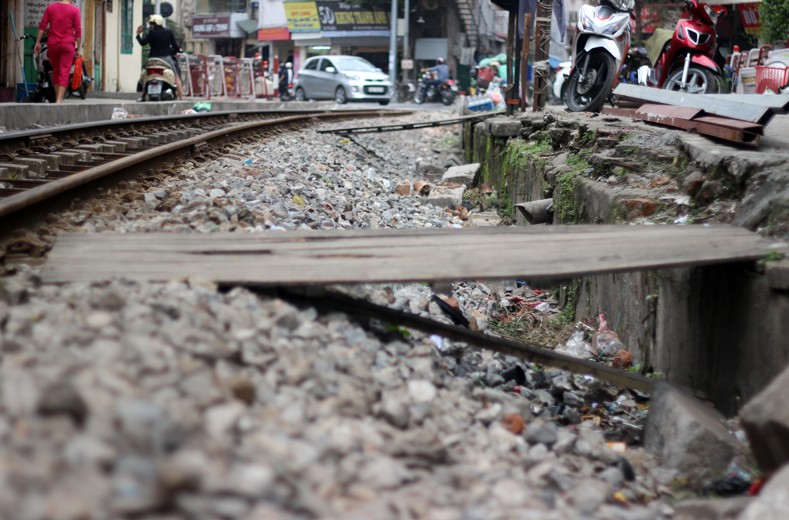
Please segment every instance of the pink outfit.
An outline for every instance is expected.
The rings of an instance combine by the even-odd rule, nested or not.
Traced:
[[[81,37],[82,32],[80,11],[76,6],[64,3],[54,3],[47,6],[38,29],[45,30],[49,26],[47,42],[48,47],[47,54],[53,69],[53,83],[58,86],[67,86],[69,73],[75,54],[75,44],[77,39]]]

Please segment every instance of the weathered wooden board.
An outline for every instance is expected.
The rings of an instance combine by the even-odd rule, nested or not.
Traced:
[[[66,234],[58,239],[44,267],[43,277],[46,282],[96,281],[117,278],[153,281],[195,276],[226,283],[242,283],[275,286],[342,283],[524,278],[559,278],[587,274],[752,260],[765,255],[768,243],[757,235],[741,228],[726,226],[545,226],[516,228],[486,228],[396,231],[384,230],[312,232],[195,234],[187,233],[106,234]]]

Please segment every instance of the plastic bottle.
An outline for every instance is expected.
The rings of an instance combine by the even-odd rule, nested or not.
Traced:
[[[599,326],[597,335],[594,338],[594,345],[599,355],[601,355],[609,357],[614,355],[620,350],[626,350],[625,345],[620,342],[616,333],[608,329],[607,321],[604,314],[598,315],[599,321]]]

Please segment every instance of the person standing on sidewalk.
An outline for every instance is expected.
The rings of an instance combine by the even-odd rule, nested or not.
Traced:
[[[56,95],[55,103],[61,103],[64,99],[68,83],[70,69],[75,57],[80,55],[82,32],[80,9],[73,4],[73,0],[61,0],[47,6],[40,24],[34,48],[34,54],[39,55],[41,51],[41,41],[45,30],[49,27],[47,43],[47,55],[52,67],[52,79]]]

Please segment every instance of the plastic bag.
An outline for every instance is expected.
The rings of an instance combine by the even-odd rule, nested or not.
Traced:
[[[120,107],[115,107],[113,110],[111,118],[113,120],[124,119],[128,118],[128,112],[124,109]]]
[[[587,358],[592,356],[593,352],[590,344],[584,340],[584,331],[575,331],[567,341],[565,345],[559,345],[555,350],[558,352],[579,358]]]

